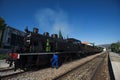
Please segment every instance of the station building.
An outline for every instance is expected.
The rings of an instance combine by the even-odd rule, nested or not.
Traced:
[[[25,35],[25,33],[21,31],[10,26],[5,26],[3,30],[0,30],[1,36],[0,37],[0,41],[1,45],[0,43],[0,48],[8,49],[17,47],[18,46],[22,46],[23,44],[23,38]]]

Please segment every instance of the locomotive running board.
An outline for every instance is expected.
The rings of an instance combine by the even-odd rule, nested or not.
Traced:
[[[20,55],[40,55],[51,54],[55,54],[53,53],[17,53]],[[55,53],[58,54],[60,53]]]
[[[20,55],[40,55],[51,54],[55,54],[53,53],[57,54],[68,53],[80,53],[82,51],[67,51],[65,52],[56,52],[44,53],[17,53]]]

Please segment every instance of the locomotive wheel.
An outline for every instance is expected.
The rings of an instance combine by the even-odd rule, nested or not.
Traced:
[[[19,63],[20,65],[19,60],[15,60],[14,63],[14,71],[15,71],[20,67]]]
[[[81,54],[80,53],[76,53],[77,58],[80,59],[81,58]]]

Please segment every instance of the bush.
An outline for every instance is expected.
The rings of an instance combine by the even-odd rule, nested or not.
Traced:
[[[116,42],[118,43],[112,43],[111,46],[111,51],[113,52],[120,53],[120,42]]]
[[[1,54],[0,52],[0,60],[5,59],[6,59],[7,55],[8,54]]]

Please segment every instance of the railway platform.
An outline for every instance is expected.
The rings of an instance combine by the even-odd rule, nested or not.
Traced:
[[[0,68],[9,67],[9,64],[5,63],[5,59],[1,60],[0,61]]]
[[[120,80],[120,55],[113,52],[110,52],[109,56],[110,54],[110,58],[112,66],[113,72],[115,79],[116,80]]]

